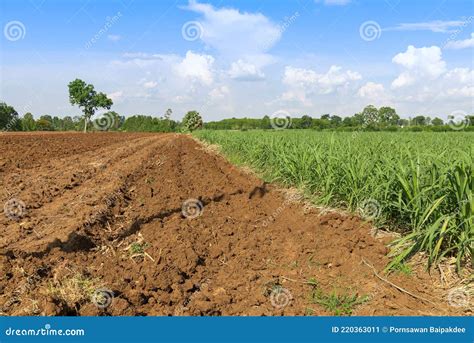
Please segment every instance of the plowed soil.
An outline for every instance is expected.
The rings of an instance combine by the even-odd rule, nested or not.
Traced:
[[[310,300],[315,288],[321,292],[367,296],[366,301],[353,307],[352,315],[447,315],[466,314],[465,310],[450,306],[446,299],[446,291],[434,286],[439,275],[418,270],[411,274],[393,273],[387,276],[382,271],[387,262],[387,239],[374,238],[370,224],[353,215],[334,212],[325,212],[306,206],[273,185],[264,183],[256,177],[239,169],[186,135],[168,134],[75,133],[43,134],[0,134],[0,205],[14,198],[25,205],[16,216],[2,214],[0,220],[0,310],[7,315],[333,315],[325,307]],[[109,290],[113,298],[108,306],[99,306],[90,297],[98,289]],[[183,211],[183,205],[189,199],[203,206],[201,212]]]

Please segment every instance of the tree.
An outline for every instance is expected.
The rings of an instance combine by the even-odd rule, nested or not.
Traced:
[[[398,121],[398,125],[402,127],[405,127],[410,125],[410,120],[408,119],[399,119]]]
[[[431,121],[432,125],[437,126],[442,126],[444,124],[443,120],[437,117],[435,118]]]
[[[44,118],[48,116],[42,116],[41,118],[37,120],[36,125],[37,130],[42,131],[54,131],[54,128],[50,120],[48,120]]]
[[[415,125],[420,126],[425,126],[427,123],[427,121],[425,117],[420,115],[421,116],[417,116],[412,119],[412,123]]]
[[[323,120],[330,120],[330,114],[326,114],[322,115],[320,119]]]
[[[340,126],[340,125],[342,122],[342,118],[340,116],[334,115],[332,117],[331,115],[330,121],[333,126],[336,127]]]
[[[353,117],[345,117],[342,121],[342,125],[346,127],[356,126],[355,125],[355,121]]]
[[[188,111],[183,119],[182,123],[185,128],[191,132],[197,129],[202,127],[203,123],[202,121],[202,117],[200,115],[197,111]]]
[[[372,105],[367,105],[363,110],[361,114],[362,119],[364,124],[368,126],[372,126],[376,125],[379,121],[379,113],[376,107]]]
[[[36,123],[33,116],[30,112],[27,112],[23,117],[21,121],[22,129],[24,131],[35,131],[36,129]]]
[[[468,123],[470,126],[474,126],[474,115],[468,115],[467,117]]]
[[[70,116],[65,116],[62,120],[62,126],[64,131],[69,131],[74,130],[76,129],[75,124],[73,120]]]
[[[394,109],[390,107],[381,107],[378,111],[378,116],[380,121],[382,125],[397,125],[398,121],[400,118],[397,114],[395,109]]]
[[[169,120],[171,119],[172,111],[172,109],[168,108],[165,113],[164,115],[164,119]]]
[[[312,122],[312,118],[311,117],[307,115],[303,115],[301,119],[301,128],[306,129],[310,127],[311,127]]]
[[[70,82],[68,86],[69,90],[69,100],[72,105],[78,105],[82,110],[84,114],[84,132],[88,131],[87,130],[87,125],[90,119],[94,114],[97,109],[101,108],[110,109],[114,102],[110,99],[103,92],[98,93],[95,91],[94,86],[90,84],[86,84],[83,80],[75,79],[74,81]]]
[[[21,130],[21,123],[19,119],[18,113],[16,111],[12,106],[8,106],[5,102],[0,102],[0,130],[11,131],[17,131]]]

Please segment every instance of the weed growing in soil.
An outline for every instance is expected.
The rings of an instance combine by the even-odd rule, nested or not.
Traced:
[[[137,241],[132,243],[127,247],[124,250],[128,252],[130,259],[134,259],[138,257],[146,257],[153,261],[155,260],[145,251],[150,245],[146,242],[144,242],[144,237],[140,234],[138,235],[138,239]]]
[[[412,274],[412,268],[407,264],[402,262],[393,266],[393,270],[401,273],[407,275],[407,276]]]
[[[71,308],[76,308],[78,304],[84,303],[90,300],[95,291],[99,286],[99,280],[84,275],[80,273],[75,273],[72,275],[67,275],[53,283],[50,283],[47,293],[56,299],[66,304]]]
[[[338,294],[334,291],[330,293],[326,294],[319,288],[315,288],[311,294],[311,298],[313,303],[318,304],[322,306],[327,310],[338,316],[343,315],[351,315],[353,311],[356,306],[364,303],[369,300],[369,296],[360,296],[356,294],[351,295],[347,294]]]

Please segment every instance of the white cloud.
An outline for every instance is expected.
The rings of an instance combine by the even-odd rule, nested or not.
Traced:
[[[411,45],[407,48],[406,52],[400,53],[393,57],[392,62],[403,67],[404,71],[392,82],[392,88],[399,88],[412,85],[422,80],[435,80],[446,71],[446,63],[442,59],[441,49],[437,46],[417,48]]]
[[[213,83],[214,77],[212,68],[215,60],[212,56],[208,55],[203,55],[195,53],[188,51],[185,57],[179,64],[175,65],[175,70],[177,74],[184,78],[189,79],[193,81],[197,81],[205,85],[209,85]]]
[[[228,70],[229,76],[233,79],[246,81],[250,81],[261,80],[265,78],[264,73],[255,65],[244,61],[240,59],[236,62],[233,62],[229,71]]]
[[[357,94],[361,97],[371,99],[379,98],[383,96],[384,96],[385,90],[383,84],[376,83],[372,82],[367,82],[366,84],[359,88],[358,92]]]
[[[158,84],[157,82],[153,81],[146,81],[148,82],[144,82],[143,85],[144,88],[149,89],[156,88]]]
[[[401,73],[392,83],[393,92],[390,97],[397,100],[395,105],[403,111],[408,109],[410,111],[439,116],[443,113],[449,113],[456,109],[461,109],[468,112],[472,111],[474,92],[474,70],[467,68],[455,68],[447,71],[446,63],[442,58],[440,48],[436,46],[420,48],[416,48],[409,46],[407,51],[396,55],[392,61],[403,68]]]
[[[121,36],[119,35],[110,34],[107,36],[108,40],[115,42],[119,41],[120,39],[121,41]]]
[[[465,87],[455,88],[451,88],[446,90],[446,95],[455,97],[459,97],[464,98],[462,97],[470,98],[474,98],[474,86],[463,86]]]
[[[384,31],[420,31],[424,30],[429,31],[440,33],[449,33],[454,32],[461,27],[465,26],[467,22],[462,20],[454,20],[448,21],[436,20],[428,22],[408,23],[401,23],[394,27],[385,28]]]
[[[328,94],[333,92],[342,87],[348,86],[353,81],[361,79],[361,74],[349,70],[343,71],[341,66],[332,65],[325,74],[317,74],[314,70],[308,69],[296,68],[289,66],[286,67],[283,79],[283,83],[294,88],[301,88],[315,91],[321,94]]]
[[[466,39],[462,40],[454,41],[449,41],[445,46],[445,48],[450,49],[459,49],[470,48],[474,47],[474,33],[471,33],[471,38]]]
[[[212,101],[213,100],[224,98],[229,95],[230,91],[228,87],[224,85],[215,88],[210,91],[209,94],[208,94]]]
[[[467,68],[454,68],[446,73],[443,77],[442,83],[443,87],[442,94],[452,97],[461,98],[474,98],[474,70]]]
[[[281,28],[261,13],[254,13],[240,12],[239,10],[231,8],[222,8],[216,9],[212,5],[200,3],[194,0],[190,0],[188,5],[184,8],[203,15],[199,21],[203,29],[201,40],[210,47],[216,49],[220,54],[233,57],[234,60],[242,56],[253,55],[257,55],[263,53],[272,47],[281,37]]]
[[[343,70],[341,66],[332,65],[326,73],[320,74],[311,69],[298,68],[290,66],[285,67],[282,83],[289,88],[284,92],[279,99],[281,102],[288,103],[293,102],[308,107],[313,105],[315,99],[320,95],[329,95],[338,92],[346,91],[356,81],[362,78],[359,73],[348,70]]]
[[[454,68],[446,73],[445,75],[445,79],[449,81],[456,83],[469,84],[473,85],[474,83],[474,71],[473,69],[465,68]]]
[[[123,91],[117,91],[106,95],[114,102],[118,102],[122,100],[123,100]]]

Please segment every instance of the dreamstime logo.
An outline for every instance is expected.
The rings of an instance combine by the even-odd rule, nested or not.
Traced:
[[[279,110],[271,115],[270,122],[271,125],[273,129],[277,129],[277,130],[289,128],[291,125],[291,118],[289,112],[283,110]]]
[[[449,127],[453,130],[459,131],[465,129],[469,124],[469,120],[466,112],[458,110],[453,112],[448,116],[449,122]]]
[[[291,292],[287,289],[280,286],[276,286],[272,291],[270,295],[270,301],[272,305],[273,306],[278,309],[281,309],[287,306],[293,298]]]
[[[9,200],[4,204],[4,214],[5,214],[7,218],[9,218],[13,220],[17,220],[24,216],[26,212],[26,206],[24,202],[18,199],[14,198],[13,198]]]
[[[106,113],[99,114],[99,117],[93,120],[92,123],[95,129],[102,131],[105,131],[111,129],[115,124],[115,119],[114,115],[110,112],[106,112]]]
[[[372,41],[378,39],[381,35],[381,31],[382,31],[380,26],[377,22],[373,21],[367,21],[363,23],[362,23],[360,27],[359,28],[359,33],[361,38],[366,41]]]
[[[23,23],[19,21],[9,21],[4,27],[4,35],[7,40],[12,41],[17,41],[24,38],[26,34],[26,29]]]
[[[102,309],[104,309],[110,306],[113,300],[114,296],[114,292],[108,289],[102,288],[101,289],[97,289],[93,294],[91,298],[91,301],[98,307]]]
[[[84,48],[87,50],[91,48],[96,42],[100,40],[103,35],[108,32],[108,31],[122,16],[121,12],[117,12],[116,14],[111,17],[106,17],[106,19],[105,23],[102,28],[101,27],[94,36],[88,41],[84,44]]]
[[[188,21],[182,26],[182,30],[181,30],[183,38],[188,41],[195,41],[201,38],[202,38],[203,32],[203,27],[200,22],[196,21]]]
[[[469,292],[467,288],[468,287],[457,287],[459,288],[454,288],[449,291],[447,298],[449,305],[455,307],[459,308],[464,307],[468,307],[470,303],[470,299]]]
[[[196,199],[187,199],[182,205],[182,215],[188,219],[192,219],[202,215],[203,207],[203,206],[202,202]]]
[[[265,41],[263,42],[262,46],[263,50],[266,50],[273,46],[280,38],[284,33],[296,20],[300,15],[299,12],[295,12],[294,14],[289,17],[285,16],[283,22],[279,25],[278,26],[277,32],[270,37]]]
[[[381,209],[380,207],[380,203],[377,201],[373,199],[367,199],[362,202],[359,207],[359,211],[361,215],[365,218],[369,219],[373,219],[377,218],[380,214]]]
[[[474,16],[470,16],[468,17],[461,17],[462,23],[459,27],[459,28],[451,32],[450,36],[446,39],[444,46],[443,44],[443,49],[451,47],[451,44],[453,44],[459,34],[463,32],[465,28],[466,27],[472,23],[474,19]]]

